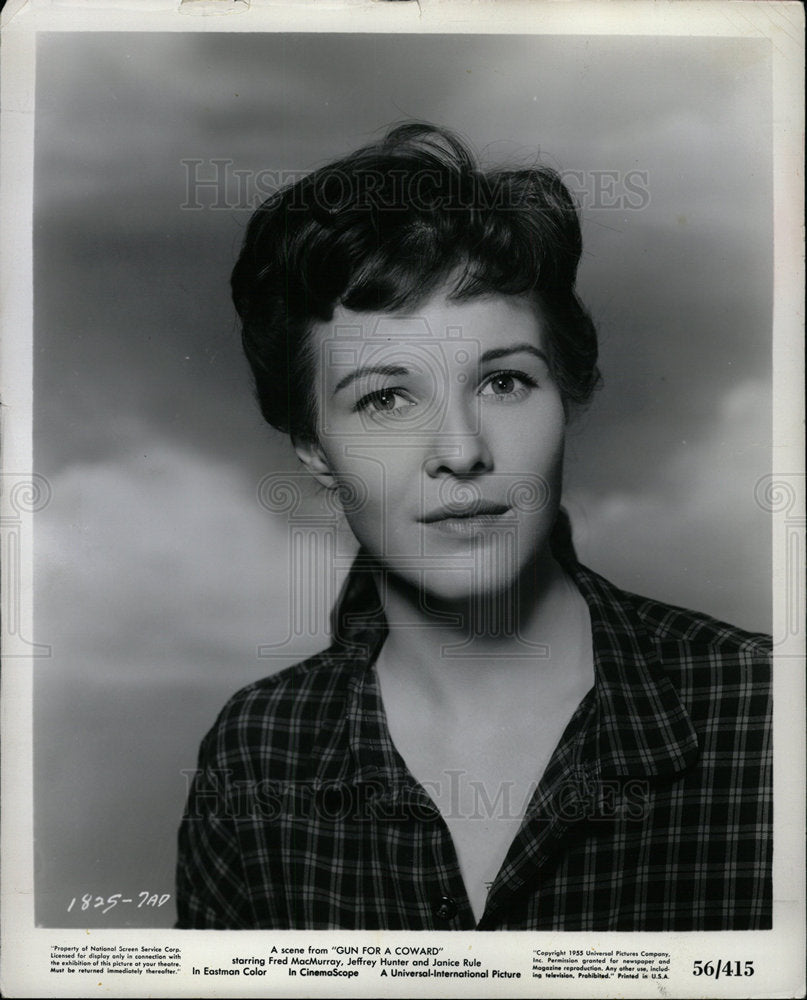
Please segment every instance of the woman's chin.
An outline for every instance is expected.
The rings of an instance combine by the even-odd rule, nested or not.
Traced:
[[[487,547],[480,546],[472,553],[433,554],[425,559],[379,559],[377,583],[388,597],[397,590],[407,603],[417,605],[422,611],[437,610],[442,606],[472,606],[484,615],[485,606],[499,614],[506,614],[509,607],[521,606],[526,595],[524,588],[534,588],[534,574],[529,571],[541,558],[542,550],[521,553],[502,547],[492,551]]]
[[[446,567],[438,569],[431,569],[423,574],[422,593],[427,604],[466,604],[470,602],[481,604],[492,600],[505,601],[510,596],[515,601],[519,574],[510,570],[499,572],[485,572]]]

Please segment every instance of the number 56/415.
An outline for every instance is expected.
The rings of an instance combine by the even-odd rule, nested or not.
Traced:
[[[694,960],[692,974],[696,976],[705,976],[717,979],[722,975],[727,977],[738,976],[754,976],[754,969],[753,960]]]

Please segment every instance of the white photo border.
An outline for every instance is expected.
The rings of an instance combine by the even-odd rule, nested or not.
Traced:
[[[774,470],[766,493],[773,521],[775,676],[774,698],[775,778],[774,930],[769,932],[664,933],[620,934],[537,934],[516,932],[504,935],[430,934],[427,941],[448,955],[475,955],[489,968],[529,970],[532,947],[596,948],[630,946],[647,951],[670,950],[675,973],[657,989],[659,994],[685,997],[798,996],[804,992],[804,624],[803,257],[803,9],[800,3],[710,2],[521,3],[420,0],[416,3],[344,2],[326,6],[237,0],[188,0],[179,7],[174,3],[42,4],[11,1],[2,13],[2,218],[0,251],[3,273],[2,332],[2,516],[4,563],[20,567],[17,580],[4,576],[3,630],[2,990],[6,996],[85,996],[92,985],[109,996],[264,996],[409,995],[413,981],[379,980],[369,974],[347,981],[269,975],[254,980],[191,977],[191,967],[267,952],[268,945],[337,947],[423,944],[424,938],[410,933],[344,932],[215,932],[128,929],[56,930],[35,926],[34,908],[32,675],[34,514],[46,500],[47,485],[35,477],[32,456],[33,301],[32,248],[35,46],[39,32],[151,31],[492,33],[754,37],[771,39],[773,57],[774,129]],[[54,943],[83,948],[92,943],[181,950],[183,974],[100,977],[51,973],[50,956]],[[644,996],[647,985],[586,980],[540,984],[528,974],[518,980],[419,981],[416,988],[425,996]],[[759,973],[751,980],[692,978],[693,962],[712,959],[752,961]]]

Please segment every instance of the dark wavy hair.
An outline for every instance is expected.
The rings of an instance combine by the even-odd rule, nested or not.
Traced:
[[[273,426],[298,438],[315,438],[316,416],[313,359],[308,340],[313,323],[330,321],[337,306],[360,312],[390,312],[414,308],[450,280],[449,298],[460,301],[492,293],[530,296],[537,302],[546,321],[550,365],[566,407],[587,401],[597,384],[597,339],[594,324],[574,292],[582,241],[576,206],[556,171],[545,167],[483,171],[464,142],[449,130],[424,123],[408,123],[392,128],[383,138],[317,170],[271,196],[253,213],[231,281],[234,302],[242,322],[242,337],[263,416]]]

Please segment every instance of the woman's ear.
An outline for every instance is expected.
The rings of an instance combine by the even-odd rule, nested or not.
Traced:
[[[315,439],[305,438],[293,438],[292,442],[295,452],[302,463],[320,484],[326,488],[331,489],[336,486],[336,481],[331,471],[326,457],[319,443]]]

